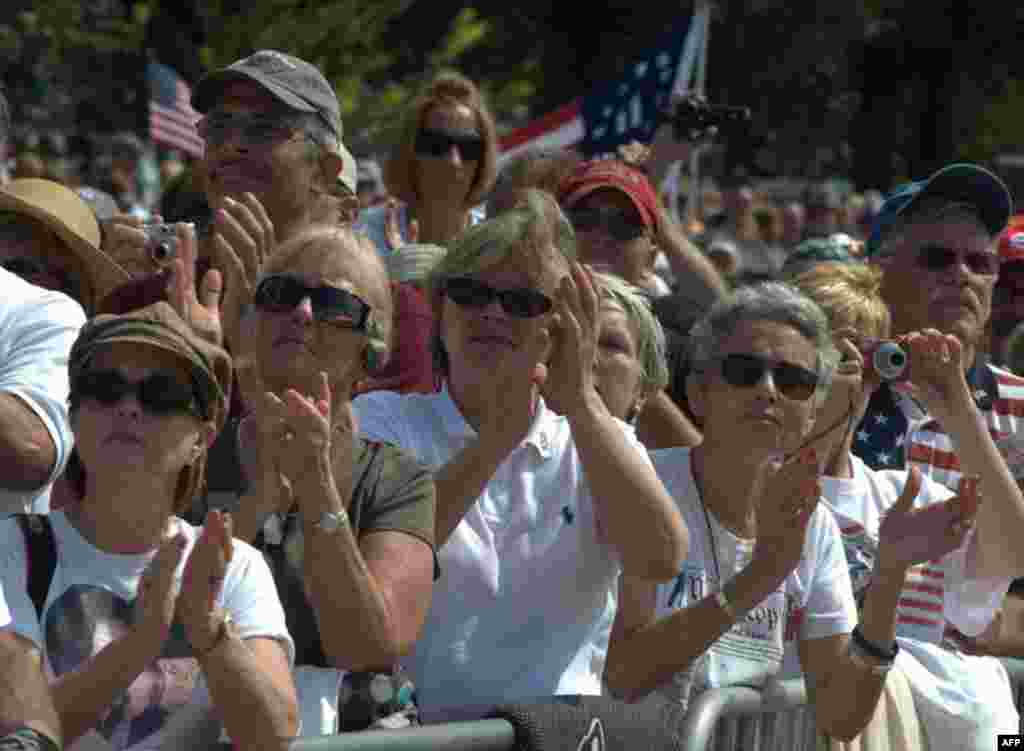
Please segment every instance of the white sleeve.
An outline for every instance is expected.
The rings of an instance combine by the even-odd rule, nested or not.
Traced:
[[[67,403],[69,391],[68,360],[71,347],[85,321],[85,315],[79,304],[63,294],[53,293],[36,299],[10,314],[11,325],[5,329],[5,356],[0,364],[0,391],[15,395],[32,409],[44,423],[56,447],[56,461],[47,485],[62,472],[73,444],[68,416]]]
[[[293,641],[287,629],[285,615],[271,571],[259,551],[246,543],[235,539],[232,559],[219,600],[219,605],[229,612],[240,638],[245,639],[259,637],[276,639],[285,647],[290,665],[294,665],[295,649]]]
[[[34,643],[42,651],[44,647],[43,636],[36,610],[28,594],[26,545],[23,532],[15,519],[9,518],[0,521],[0,570],[0,588],[2,588],[4,608],[8,616],[7,623],[3,628],[18,634]]]
[[[988,626],[1001,606],[1012,582],[1012,577],[998,577],[985,579],[968,578],[969,565],[968,558],[976,552],[976,530],[972,528],[962,546],[946,556],[947,565],[944,586],[943,612],[945,619],[966,636],[973,637],[983,632]]]
[[[361,395],[352,401],[352,405],[357,424],[358,433],[368,440],[391,444],[415,453],[408,439],[403,410],[403,395],[397,392],[385,391],[376,391]]]
[[[856,603],[853,594],[840,530],[832,514],[822,502],[815,511],[808,529],[805,558],[814,568],[805,574],[810,584],[806,602],[806,614],[801,634],[801,639],[811,639],[851,632],[857,621]],[[803,573],[806,569],[802,566],[797,569]]]
[[[4,597],[2,582],[0,582],[0,629],[7,627],[12,621],[10,612],[7,605],[6,600]]]

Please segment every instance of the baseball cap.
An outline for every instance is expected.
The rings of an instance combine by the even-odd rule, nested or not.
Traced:
[[[645,174],[633,167],[617,159],[596,159],[583,162],[565,179],[560,188],[558,198],[560,204],[565,207],[570,207],[588,195],[600,189],[616,189],[627,195],[639,213],[646,228],[654,228],[657,223],[659,202],[656,192]]]
[[[796,276],[822,263],[832,262],[841,263],[855,263],[858,259],[850,252],[850,248],[835,236],[824,238],[815,238],[803,241],[792,250],[786,258],[780,274],[785,277],[791,277]]]
[[[866,245],[866,256],[873,256],[879,251],[883,237],[897,224],[900,218],[912,212],[915,205],[923,199],[936,197],[959,203],[965,203],[974,206],[982,222],[994,237],[1003,231],[1012,212],[1012,198],[1005,184],[993,173],[977,165],[966,163],[955,163],[941,169],[925,180],[909,183],[887,196],[879,210]]]
[[[1011,218],[1006,228],[1000,236],[998,247],[998,252],[1002,263],[1024,261],[1024,214],[1017,214]]]
[[[356,190],[355,160],[342,143],[343,131],[339,104],[335,90],[316,66],[291,55],[274,50],[260,50],[204,77],[194,89],[191,100],[192,106],[199,112],[204,113],[213,107],[226,85],[238,79],[246,79],[256,83],[289,108],[297,111],[317,114],[331,129],[337,139],[337,155],[342,159],[343,167],[339,175],[339,182],[355,194]]]

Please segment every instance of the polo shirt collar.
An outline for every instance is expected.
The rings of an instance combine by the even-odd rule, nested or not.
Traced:
[[[555,441],[560,420],[564,419],[547,408],[542,397],[538,397],[538,408],[531,427],[522,443],[533,447],[542,460],[547,460],[554,455]],[[446,433],[455,437],[474,438],[478,434],[466,421],[452,397],[446,381],[441,390],[442,398],[439,403],[439,410]]]

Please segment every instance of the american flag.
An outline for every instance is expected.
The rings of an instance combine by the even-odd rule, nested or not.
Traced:
[[[204,142],[196,130],[195,124],[201,117],[190,106],[191,89],[171,67],[150,60],[147,65],[147,76],[150,92],[150,116],[149,120],[150,136],[153,142],[178,149],[193,157],[201,157],[204,151]]]
[[[587,157],[614,153],[617,147],[631,141],[650,142],[672,95],[686,92],[699,57],[699,48],[703,44],[707,21],[707,6],[701,5],[693,17],[682,20],[659,39],[642,58],[632,62],[621,78],[603,83],[586,94],[501,138],[501,161],[533,148],[575,147]]]

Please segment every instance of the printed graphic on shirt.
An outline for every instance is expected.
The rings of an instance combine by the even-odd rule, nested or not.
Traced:
[[[198,661],[193,658],[182,628],[176,624],[166,642],[161,656],[143,671],[123,695],[118,697],[95,728],[116,749],[128,749],[161,729],[170,715],[190,702],[199,672]],[[44,625],[47,656],[54,678],[75,670],[85,661],[127,632],[133,623],[134,602],[128,602],[107,590],[85,585],[77,585],[69,588],[48,607]]]

